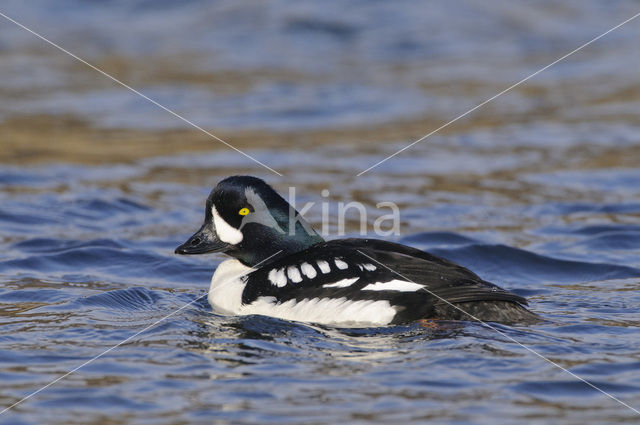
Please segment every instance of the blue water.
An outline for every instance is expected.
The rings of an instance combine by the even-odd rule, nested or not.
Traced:
[[[198,133],[184,133],[187,125],[73,61],[12,24],[0,20],[0,147],[0,347],[0,411],[113,347],[117,347],[1,415],[0,424],[183,424],[287,424],[570,424],[639,423],[640,415],[556,366],[561,366],[635,409],[640,409],[640,212],[640,94],[637,89],[639,21],[629,24],[474,114],[362,176],[355,175],[419,137],[639,11],[636,1],[532,2],[390,3],[380,2],[175,2],[67,0],[53,3],[6,1],[0,9],[213,131],[231,131],[226,139],[283,174],[282,178]],[[247,173],[266,179],[285,195],[294,185],[299,203],[316,202],[306,216],[318,229],[323,224],[322,201],[335,213],[338,202],[360,201],[367,206],[369,226],[380,213],[377,202],[393,201],[401,208],[400,234],[386,237],[456,261],[483,277],[525,297],[545,322],[524,327],[444,321],[433,328],[417,324],[369,329],[342,329],[261,317],[227,317],[212,313],[205,296],[210,277],[223,255],[177,257],[172,250],[201,224],[204,201],[211,187],[225,175]],[[346,234],[357,235],[359,223],[350,216]],[[331,237],[339,237],[333,215],[328,228]],[[113,146],[126,137],[128,151]]]

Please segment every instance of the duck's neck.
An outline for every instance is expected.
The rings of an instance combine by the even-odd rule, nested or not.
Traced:
[[[282,233],[273,229],[262,228],[254,230],[250,229],[248,224],[244,230],[253,236],[249,239],[247,238],[232,250],[226,253],[236,258],[246,265],[252,267],[259,267],[275,260],[279,258],[299,252],[324,241],[324,239],[314,231],[310,233],[306,230],[301,228],[293,234]]]

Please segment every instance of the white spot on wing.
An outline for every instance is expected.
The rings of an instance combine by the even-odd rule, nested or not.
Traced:
[[[348,268],[348,264],[340,259],[335,258],[334,261],[335,264],[338,269],[344,270]]]
[[[323,287],[326,288],[339,288],[346,287],[350,286],[360,278],[356,277],[354,278],[343,279],[334,283],[328,284],[324,284]]]
[[[279,287],[284,287],[287,283],[287,279],[285,275],[284,269],[273,269],[269,272],[268,276],[268,280],[269,279],[271,283]]]
[[[303,274],[312,280],[315,276],[316,278],[317,273],[313,266],[307,263],[302,263],[300,267]]]
[[[317,261],[318,266],[320,269],[322,273],[326,274],[330,272],[331,271],[330,266],[328,262],[323,260],[319,260],[321,261]]]
[[[386,290],[404,292],[414,292],[424,288],[424,286],[416,283],[400,280],[393,280],[386,282],[379,282],[367,285],[362,290],[381,291]]]
[[[372,264],[368,263],[369,264],[363,264],[363,266],[366,270],[370,271],[374,271],[376,270],[376,266]]]
[[[290,280],[294,282],[294,283],[298,283],[302,281],[302,277],[300,273],[300,270],[295,266],[289,266],[287,269],[287,274]]]
[[[240,243],[243,239],[243,235],[241,231],[233,227],[226,222],[219,214],[214,206],[212,206],[212,212],[215,229],[217,235],[221,241],[234,245]]]

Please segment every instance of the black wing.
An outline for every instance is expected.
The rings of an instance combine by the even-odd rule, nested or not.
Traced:
[[[511,321],[502,317],[505,310],[530,313],[520,306],[528,304],[525,299],[484,280],[469,270],[452,262],[417,249],[395,243],[370,239],[345,239],[321,243],[305,250],[276,260],[249,274],[242,299],[243,303],[248,304],[260,297],[272,296],[282,302],[292,299],[298,300],[314,298],[336,298],[345,297],[351,300],[386,300],[399,311],[395,322],[423,318],[469,319],[468,315],[458,312],[451,304],[473,307],[474,316],[482,320]],[[498,319],[492,319],[495,315],[486,315],[487,319],[478,316],[485,307],[495,313],[499,310]]]

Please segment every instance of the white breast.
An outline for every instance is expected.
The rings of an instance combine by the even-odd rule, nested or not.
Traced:
[[[208,296],[208,300],[216,312],[235,314],[242,314],[242,302],[241,304],[242,293],[246,285],[243,280],[243,276],[255,270],[253,268],[246,266],[236,259],[223,261],[218,267],[212,277]]]

